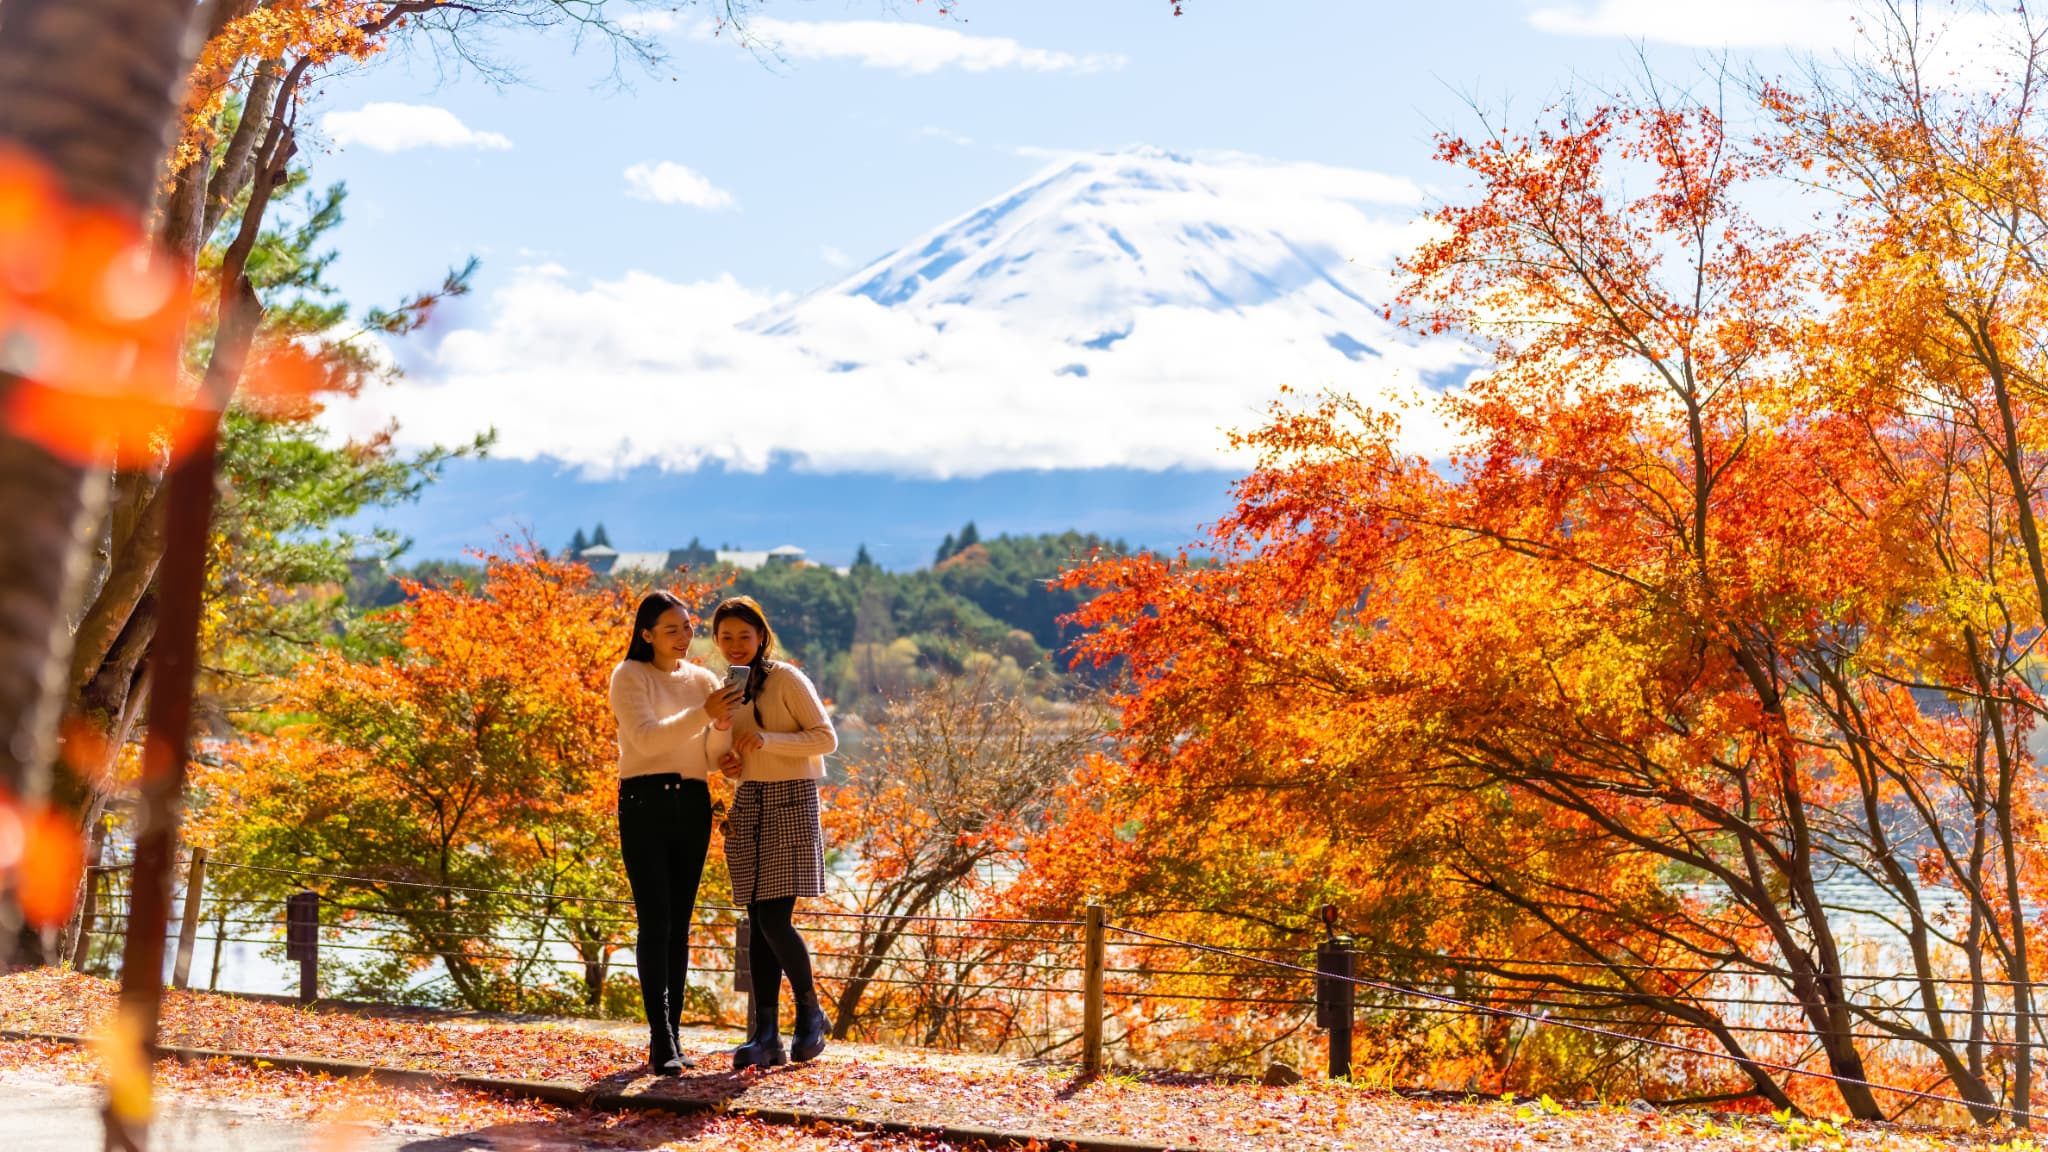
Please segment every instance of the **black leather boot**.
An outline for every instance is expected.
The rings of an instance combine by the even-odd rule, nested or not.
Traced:
[[[650,1043],[647,1064],[652,1071],[664,1075],[679,1075],[684,1066],[677,1053],[673,1037],[663,1022],[652,1025],[650,1036]]]
[[[817,1001],[797,1003],[790,1055],[791,1060],[801,1063],[814,1059],[825,1049],[832,1023]]]
[[[733,1066],[735,1071],[741,1071],[749,1067],[770,1068],[786,1064],[788,1060],[781,1041],[778,1022],[771,1018],[762,1024],[757,1024],[747,1043],[736,1049],[733,1055]]]

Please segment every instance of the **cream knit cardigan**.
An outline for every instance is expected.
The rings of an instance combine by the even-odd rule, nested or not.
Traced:
[[[744,756],[740,781],[779,781],[824,778],[824,757],[837,750],[837,735],[812,682],[794,665],[777,661],[766,679],[753,706],[743,705],[735,710],[730,731],[710,731],[707,751],[710,762],[716,765],[731,748],[735,733],[759,730],[765,746]]]

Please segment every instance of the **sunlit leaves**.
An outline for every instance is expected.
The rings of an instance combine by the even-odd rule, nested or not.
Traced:
[[[180,409],[176,365],[188,290],[183,274],[155,255],[135,226],[106,211],[70,204],[43,170],[23,155],[0,154],[0,371],[21,379],[5,393],[0,419],[9,433],[31,439],[57,454],[82,463],[111,450],[130,463],[144,461],[165,444],[174,449],[188,442],[199,427]]]
[[[1866,125],[1855,158],[1899,177],[1848,226],[1802,234],[1763,226],[1746,211],[1755,190],[1805,144],[1730,140],[1718,113],[1651,95],[1602,107],[1553,109],[1538,130],[1445,140],[1439,156],[1472,181],[1408,262],[1400,313],[1411,328],[1475,338],[1495,355],[1493,371],[1439,405],[1465,446],[1449,463],[1403,457],[1393,417],[1342,398],[1289,403],[1240,439],[1261,461],[1208,544],[1212,562],[1103,559],[1071,577],[1102,592],[1082,613],[1085,654],[1129,668],[1120,761],[1099,763],[1071,797],[1076,817],[1035,845],[1032,880],[1066,896],[1106,882],[1126,913],[1300,947],[1315,903],[1334,899],[1396,971],[1437,951],[1517,959],[1476,983],[1502,996],[1627,989],[1630,1003],[1698,1021],[1722,1012],[1659,968],[1734,966],[1795,997],[1794,968],[1847,971],[1846,925],[1804,887],[1853,875],[1902,901],[1932,899],[1914,886],[1983,893],[1975,937],[1914,962],[1928,981],[1992,969],[2019,979],[2014,891],[2037,891],[2038,767],[2014,735],[2037,722],[2034,646],[2043,625],[2024,517],[2037,500],[2039,425],[2036,277],[1975,195],[2034,187],[2034,158],[1967,122]],[[1519,1051],[1484,1033],[1409,1068],[1576,1087],[1615,1068],[1597,1047],[1551,1037]],[[1860,1004],[1905,1031],[1894,1047],[1840,1044],[1830,1058],[1921,1079],[1944,1041],[1915,1010]],[[1827,1040],[1829,1005],[1810,991],[1788,1022]],[[1942,844],[1913,867],[1894,866],[1899,843]],[[1750,1050],[1807,1058],[1770,1036],[1742,1036]],[[1829,1101],[1830,1089],[1786,1082],[1802,1102]],[[1683,1073],[1724,1084],[1731,1071],[1701,1064]]]

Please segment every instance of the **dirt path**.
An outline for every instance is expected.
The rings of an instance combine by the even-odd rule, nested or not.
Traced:
[[[966,1125],[1063,1137],[1118,1137],[1184,1149],[1519,1149],[1565,1147],[1603,1150],[1988,1147],[2012,1135],[1784,1121],[1753,1114],[1651,1111],[1624,1105],[1560,1106],[1492,1100],[1429,1101],[1314,1079],[1283,1089],[1175,1075],[1116,1075],[1080,1082],[1070,1068],[988,1056],[840,1044],[812,1064],[738,1076],[728,1070],[732,1033],[692,1029],[685,1038],[700,1067],[680,1079],[645,1075],[636,1025],[322,1010],[199,993],[168,994],[162,1026],[165,1044],[352,1060],[394,1067],[568,1083],[649,1097],[695,1100],[742,1114],[749,1109],[788,1109],[863,1119]],[[0,977],[0,1028],[90,1035],[113,1005],[113,985],[102,980],[47,970]]]

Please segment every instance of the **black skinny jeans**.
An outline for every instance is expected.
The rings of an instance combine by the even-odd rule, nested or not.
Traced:
[[[817,1004],[811,960],[806,945],[792,923],[795,897],[750,902],[747,906],[749,930],[749,958],[756,1032],[780,1020],[780,995],[782,979],[786,974],[797,1006]]]
[[[635,952],[643,1002],[651,1034],[674,1043],[687,987],[690,923],[710,841],[712,814],[707,783],[670,773],[621,780],[618,809],[622,855],[635,906],[637,929]]]

